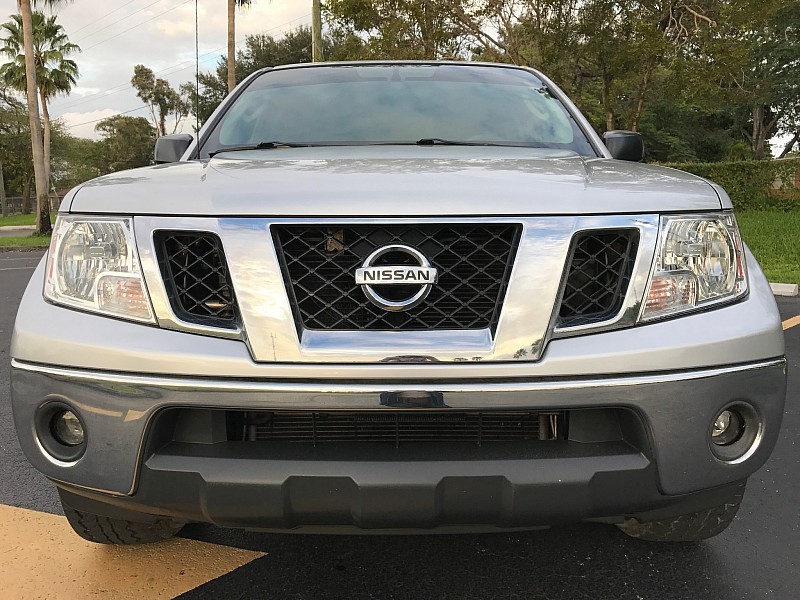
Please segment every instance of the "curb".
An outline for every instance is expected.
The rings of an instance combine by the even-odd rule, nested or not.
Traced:
[[[32,231],[36,229],[35,225],[22,225],[18,226],[6,226],[0,227],[0,230],[5,231]]]
[[[49,249],[49,246],[0,246],[0,253],[9,252],[22,252],[41,251],[45,251]]]
[[[800,287],[796,284],[774,283],[770,283],[770,286],[774,295],[776,296],[789,297],[797,297],[800,293]]]

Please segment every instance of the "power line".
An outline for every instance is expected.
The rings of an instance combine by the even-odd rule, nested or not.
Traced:
[[[108,96],[133,88],[130,82],[125,82],[103,90],[81,97],[78,101],[59,107],[59,111],[63,114],[67,110],[96,100],[95,96],[103,95]],[[191,64],[186,65],[187,61],[181,62],[164,68],[154,73],[154,75],[159,75],[177,67],[181,68],[166,75],[173,75],[190,68]],[[297,21],[310,17],[311,13],[306,14],[261,32],[265,34],[291,24]],[[217,53],[222,50],[226,49],[226,45],[221,47],[211,50],[200,55],[202,63],[208,62],[209,58],[202,59],[206,57],[216,58]],[[247,41],[248,34],[243,39],[236,42],[235,45],[238,46]]]
[[[114,117],[128,114],[142,110],[146,110],[149,108],[143,105],[143,106],[133,109],[105,117],[100,118],[93,120],[71,125],[64,127],[67,129],[72,129],[84,125],[95,123]]]
[[[149,19],[122,31],[112,36],[90,46],[81,50],[84,52],[110,41],[128,32],[154,20],[187,4],[194,0],[185,0],[185,1],[161,13],[160,13]]]
[[[136,10],[133,12],[117,20],[112,22],[97,30],[86,35],[75,42],[79,43],[87,39],[105,31],[109,28],[115,25],[133,17],[139,13],[144,11],[148,8],[163,1],[164,0],[155,0],[149,4]],[[95,23],[99,22],[99,18]],[[88,26],[93,24],[91,22]]]
[[[77,33],[93,25],[98,23],[106,17],[114,13],[138,0],[130,0],[118,8],[117,8],[99,17],[95,20],[88,23],[82,27],[72,31],[72,35],[73,34]]]
[[[103,98],[131,89],[133,87],[130,82],[126,82],[113,87],[84,96],[78,101],[59,107],[59,112],[66,112],[67,109],[71,109],[97,100],[99,99],[94,97],[103,94]],[[168,75],[173,75],[194,66],[191,62],[183,61],[184,62],[169,66],[159,71],[154,72],[154,76],[163,74],[168,71],[177,67],[182,67],[178,70],[167,74]],[[202,57],[206,56],[210,57],[199,61],[204,63],[211,59],[215,59],[217,50],[200,55]],[[237,45],[244,42],[242,39]]]

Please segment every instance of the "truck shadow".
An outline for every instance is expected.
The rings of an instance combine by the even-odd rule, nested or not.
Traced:
[[[471,535],[402,536],[335,536],[270,534],[217,529],[206,525],[188,525],[183,536],[266,552],[267,556],[186,594],[183,598],[247,597],[308,598],[332,597],[355,598],[590,598],[594,599],[691,598],[726,598],[743,596],[720,566],[712,541],[696,544],[652,544],[628,538],[611,525],[583,524],[530,532]]]

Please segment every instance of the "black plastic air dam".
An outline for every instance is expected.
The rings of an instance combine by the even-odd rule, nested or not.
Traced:
[[[688,495],[664,497],[657,487],[654,467],[644,457],[619,443],[606,446],[605,469],[588,478],[593,465],[573,463],[571,458],[558,459],[533,472],[522,460],[506,468],[508,476],[485,475],[494,469],[491,461],[452,471],[452,465],[445,466],[451,475],[440,477],[444,464],[414,461],[407,456],[403,462],[370,462],[350,463],[351,476],[326,476],[326,462],[279,460],[269,476],[241,462],[231,471],[220,458],[187,459],[176,444],[147,462],[142,471],[140,488],[133,497],[112,497],[62,486],[59,490],[70,506],[97,514],[143,521],[155,514],[182,521],[208,522],[225,527],[322,533],[443,533],[525,529],[589,520],[617,523],[623,516],[652,514],[659,519],[717,506],[726,499],[725,486]]]

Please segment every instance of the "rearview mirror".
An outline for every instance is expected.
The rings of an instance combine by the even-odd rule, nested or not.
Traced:
[[[194,140],[193,136],[189,134],[174,134],[160,137],[156,140],[154,158],[155,164],[160,164],[178,162]]]
[[[644,157],[644,144],[640,133],[623,130],[613,130],[606,132],[603,136],[603,141],[614,159],[636,162],[641,162]]]

